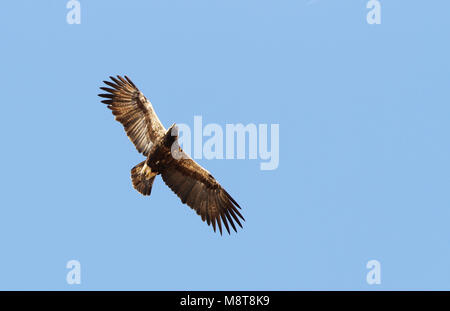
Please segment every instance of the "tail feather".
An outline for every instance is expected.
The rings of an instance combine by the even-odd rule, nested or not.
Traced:
[[[144,195],[150,195],[151,193],[153,183],[156,176],[156,173],[151,172],[151,169],[145,164],[146,160],[133,167],[131,171],[131,176],[133,187],[139,192]]]

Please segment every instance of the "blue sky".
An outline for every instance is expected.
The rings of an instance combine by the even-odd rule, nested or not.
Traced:
[[[106,290],[110,289],[183,290],[375,290],[450,289],[450,214],[449,75],[449,1],[382,1],[382,24],[368,26],[366,0],[340,1],[322,0],[312,1],[200,0],[182,1],[81,1],[81,25],[69,25],[66,21],[66,1],[20,1],[2,1],[0,12],[2,119],[0,130],[2,144],[0,214],[0,289]],[[131,187],[130,169],[143,159],[97,96],[101,81],[114,74],[128,74],[150,100],[166,128],[175,122],[193,124],[194,115],[201,115],[204,123],[280,124],[280,164],[276,171],[260,171],[259,160],[204,160],[200,161],[242,205],[246,222],[238,234],[219,236],[157,179],[151,197],[143,197]],[[378,260],[381,265],[381,285],[368,285],[366,279],[368,260]],[[81,285],[68,285],[66,262],[75,259],[81,263]]]

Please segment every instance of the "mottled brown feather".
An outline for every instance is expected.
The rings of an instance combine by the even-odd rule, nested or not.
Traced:
[[[239,219],[245,220],[241,214],[237,210],[238,205],[209,172],[188,157],[180,160],[175,160],[169,152],[161,167],[160,173],[164,181],[175,194],[185,203],[197,212],[208,225],[212,225],[215,232],[217,226],[222,234],[222,222],[229,234],[230,232],[230,225],[235,232],[237,229],[235,223],[242,227],[242,225]]]
[[[165,129],[155,113],[151,104],[128,77],[122,78],[120,75],[116,78],[110,77],[113,82],[105,81],[103,82],[112,88],[101,87],[101,89],[108,93],[99,94],[99,96],[108,99],[101,101],[108,105],[116,119],[123,125],[128,136],[135,146],[138,151],[146,156],[148,156],[153,143],[165,134]]]

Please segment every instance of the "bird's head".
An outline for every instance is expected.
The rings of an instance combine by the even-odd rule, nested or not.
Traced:
[[[172,145],[178,138],[178,128],[176,124],[174,123],[166,132],[164,138],[164,144],[168,147],[172,146]]]

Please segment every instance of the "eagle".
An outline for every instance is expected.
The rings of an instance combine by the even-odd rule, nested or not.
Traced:
[[[246,221],[239,211],[241,207],[207,170],[190,158],[180,147],[178,143],[178,128],[175,123],[166,131],[155,112],[151,103],[129,78],[125,76],[110,77],[111,81],[102,81],[108,86],[99,88],[107,93],[97,94],[103,98],[102,102],[111,110],[116,120],[122,124],[128,137],[132,141],[136,148],[146,159],[131,169],[131,178],[133,187],[144,196],[150,196],[155,177],[160,175],[167,186],[180,198],[182,203],[186,204],[194,210],[208,225],[212,225],[215,233],[217,226],[222,236],[222,221],[229,235],[231,226],[233,230],[237,232],[235,223],[242,228],[241,220]]]

